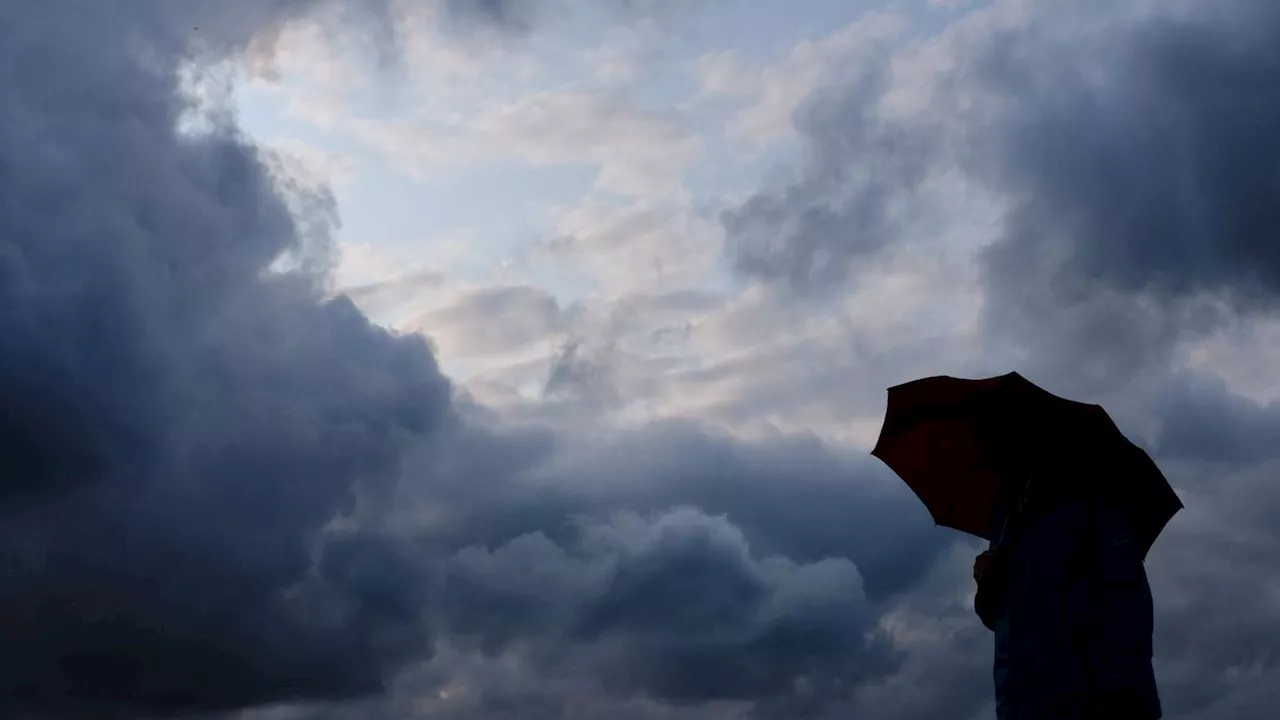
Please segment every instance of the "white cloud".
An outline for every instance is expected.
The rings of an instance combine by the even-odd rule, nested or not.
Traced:
[[[351,154],[321,146],[295,138],[267,139],[263,144],[274,151],[283,169],[294,180],[311,187],[328,186],[336,189],[351,186],[359,169],[359,163]]]
[[[600,187],[625,194],[644,195],[681,188],[686,165],[698,154],[701,145],[695,135],[675,116],[639,108],[621,94],[588,92],[540,92],[527,95],[515,101],[485,110],[470,125],[486,142],[496,145],[496,149],[514,153],[532,163],[547,165],[585,164],[599,167],[598,183]]]
[[[757,88],[757,81],[754,75],[741,65],[742,62],[738,53],[732,50],[723,50],[707,53],[697,58],[694,64],[694,70],[700,81],[701,93],[705,96],[738,96],[751,94]]]
[[[797,108],[817,89],[825,84],[839,81],[841,73],[846,73],[868,54],[899,38],[910,25],[908,18],[896,12],[872,11],[840,30],[818,40],[803,40],[791,48],[786,57],[773,64],[762,67],[744,67],[738,57],[730,52],[718,52],[703,56],[694,64],[705,95],[719,95],[745,99],[749,103],[735,121],[731,129],[732,136],[766,145],[787,136],[792,130],[792,117]]]
[[[622,86],[634,84],[645,76],[649,68],[664,55],[664,48],[669,40],[669,33],[648,22],[613,29],[601,44],[583,51],[581,56],[594,79],[608,86]]]
[[[244,55],[245,69],[251,80],[251,88],[275,97],[283,103],[288,114],[323,128],[332,128],[347,117],[346,98],[369,81],[372,71],[368,56],[368,48],[349,36],[334,29],[335,23],[317,18],[288,25],[275,34],[257,38]]]
[[[517,159],[538,166],[586,166],[597,168],[596,187],[632,197],[681,191],[687,169],[701,152],[701,142],[678,116],[637,107],[625,96],[609,90],[525,93],[508,102],[492,103],[473,114],[457,110],[423,111],[393,116],[376,117],[347,117],[341,121],[341,128],[414,181],[428,181],[462,169]]]
[[[557,211],[555,221],[555,240],[546,248],[554,259],[581,267],[600,285],[600,292],[606,297],[616,297],[640,291],[687,287],[704,281],[719,259],[722,232],[718,223],[681,197],[669,195],[636,199],[625,204],[589,198],[579,205]]]
[[[446,118],[444,122],[423,117],[415,119],[385,118],[381,119],[354,118],[347,121],[345,129],[363,145],[376,153],[388,164],[413,181],[428,182],[444,173],[483,159],[468,153],[468,146],[472,145],[456,127],[450,127],[448,123],[456,118]]]
[[[532,345],[544,352],[563,326],[560,306],[548,292],[537,288],[517,286],[459,289],[440,304],[398,324],[398,329],[409,332],[419,332],[432,338],[444,356],[466,360],[508,360],[509,356]]]

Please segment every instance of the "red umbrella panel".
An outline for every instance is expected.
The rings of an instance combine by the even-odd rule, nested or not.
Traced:
[[[985,462],[969,423],[952,418],[919,420],[909,432],[883,439],[873,452],[899,475],[923,503],[936,524],[981,537],[987,537],[990,523],[991,504],[1000,484],[999,476]]]
[[[1182,505],[1148,454],[1126,439],[1102,407],[1078,402],[1050,394],[1016,373],[991,378],[963,379],[945,376],[926,378],[890,388],[884,424],[873,454],[894,470],[923,502],[937,524],[989,539],[992,505],[1001,482],[1034,477],[1036,486],[1052,492],[1103,493],[1119,506],[1145,550]]]

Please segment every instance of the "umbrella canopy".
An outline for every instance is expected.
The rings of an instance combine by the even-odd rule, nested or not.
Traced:
[[[1182,504],[1148,454],[1126,438],[1102,407],[1055,396],[1014,372],[993,378],[965,379],[943,376],[926,378],[888,388],[888,410],[873,454],[894,470],[923,502],[936,523],[991,540],[990,517],[1000,484],[1035,476],[1037,484],[1068,485],[1073,492],[1097,493],[1118,506],[1145,553]]]

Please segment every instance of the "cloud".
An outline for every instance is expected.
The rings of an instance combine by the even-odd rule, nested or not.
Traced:
[[[588,11],[601,12],[627,20],[660,18],[686,11],[688,6],[699,4],[669,0],[554,0],[540,0],[536,3],[525,0],[444,0],[444,6],[453,19],[464,21],[478,19],[491,26],[497,26],[507,30],[528,32],[538,20],[571,12],[584,13]]]
[[[651,294],[661,289],[694,287],[716,267],[721,233],[714,221],[702,210],[667,188],[656,189],[660,194],[619,203],[594,198],[556,213],[554,239],[546,244],[547,254],[560,261],[582,268],[599,287],[598,294],[611,299],[635,293]]]
[[[540,531],[555,537],[567,528],[561,523],[576,516],[601,516],[623,511],[658,513],[675,506],[694,506],[712,515],[724,514],[744,531],[758,552],[811,562],[829,557],[852,559],[863,577],[867,596],[878,600],[903,587],[947,540],[931,532],[915,538],[914,531],[933,527],[920,507],[872,461],[828,445],[809,435],[784,436],[748,445],[688,421],[668,421],[621,432],[604,428],[565,436],[530,430],[500,430],[501,443],[476,434],[451,439],[460,445],[473,442],[488,452],[450,454],[447,458],[417,457],[434,482],[409,488],[397,510],[408,517],[424,511],[442,524],[433,526],[437,539],[453,537],[452,543],[493,546],[517,536]],[[876,541],[877,534],[901,525],[900,542],[888,545]],[[482,487],[466,482],[476,476],[490,479]]]
[[[1181,379],[1164,398],[1163,414],[1167,419],[1162,428],[1159,444],[1160,452],[1169,457],[1210,461],[1255,462],[1273,458],[1280,450],[1280,403],[1273,401],[1265,405],[1233,393],[1217,375],[1203,375]]]
[[[615,348],[607,346],[599,352],[600,357],[591,357],[583,348],[583,343],[577,339],[566,342],[553,358],[542,392],[543,399],[569,399],[596,409],[618,405],[622,398],[613,375],[610,355],[614,354]]]
[[[1001,233],[985,252],[991,326],[1015,328],[1024,342],[1042,342],[1041,357],[1087,347],[1102,354],[1103,374],[1124,377],[1149,360],[1146,353],[1164,354],[1187,333],[1202,333],[1221,322],[1223,309],[1247,312],[1270,310],[1274,291],[1269,202],[1274,172],[1263,148],[1277,112],[1259,80],[1276,67],[1271,41],[1279,25],[1269,5],[1239,1],[1217,14],[1040,10],[1031,14],[1010,2],[973,13],[953,29],[912,52],[928,54],[945,46],[951,60],[932,63],[932,102],[907,114],[890,111],[903,62],[871,64],[847,87],[814,94],[796,120],[809,160],[793,183],[762,191],[724,215],[729,254],[743,272],[805,290],[839,287],[877,254],[916,237],[907,225],[933,198],[921,197],[922,183],[940,173],[959,172],[996,195],[1008,207]]]
[[[666,371],[653,404],[667,412],[711,419],[747,436],[778,432],[813,431],[829,439],[870,450],[879,431],[884,407],[884,388],[917,377],[943,373],[981,375],[999,373],[1008,359],[988,346],[981,331],[982,293],[971,259],[960,253],[928,250],[878,258],[873,271],[843,294],[800,303],[771,285],[755,285],[692,317],[681,348],[690,360]]]
[[[815,151],[808,155],[809,162],[798,182],[756,194],[740,206],[724,212],[723,221],[727,237],[726,249],[736,267],[749,276],[780,280],[796,290],[821,290],[844,280],[857,261],[880,252],[900,236],[908,219],[910,195],[924,181],[940,147],[933,136],[900,122],[879,117],[873,100],[884,94],[889,77],[884,62],[863,71],[847,92],[817,100],[796,118],[797,129]]]
[[[532,15],[536,8],[536,4],[516,2],[508,0],[445,0],[444,6],[452,16],[464,19],[477,18],[506,28],[526,31],[531,27]]]
[[[545,708],[551,718],[573,706],[628,707],[644,699],[660,717],[698,708],[695,717],[714,717],[717,703],[733,703],[759,717],[817,712],[892,671],[903,659],[876,624],[886,600],[912,587],[948,544],[911,495],[867,458],[855,458],[810,438],[794,437],[747,445],[687,422],[651,424],[639,430],[564,434],[540,428],[452,427],[408,456],[405,482],[379,514],[382,524],[415,546],[429,582],[422,607],[444,652],[407,674],[408,691],[445,716],[482,717],[510,712],[509,703]]]
[[[458,560],[457,590],[449,596],[474,620],[458,620],[460,628],[476,624],[485,631],[510,634],[510,623],[539,624],[544,632],[559,632],[582,653],[573,662],[589,662],[607,687],[622,695],[641,692],[680,703],[725,699],[775,699],[791,696],[795,683],[812,683],[814,692],[831,692],[831,682],[857,684],[859,679],[892,669],[894,658],[888,644],[867,639],[875,617],[862,595],[860,577],[851,561],[831,558],[801,565],[784,558],[754,558],[741,531],[725,520],[690,509],[677,509],[652,517],[627,512],[579,529],[580,542],[565,549],[538,535],[522,537],[492,551],[463,551]],[[528,598],[520,605],[493,605],[501,598]]]
[[[1277,259],[1269,239],[1277,230],[1270,198],[1277,170],[1265,148],[1280,107],[1265,78],[1280,71],[1272,41],[1280,34],[1280,15],[1267,3],[1236,2],[1215,15],[1202,18],[1159,18],[1110,28],[1086,46],[1090,56],[1068,68],[1061,63],[1081,53],[1042,30],[1000,38],[979,61],[980,77],[1008,112],[997,117],[984,141],[974,143],[974,172],[1012,198],[1005,234],[989,253],[993,307],[1005,308],[1001,317],[1048,303],[1083,310],[1100,323],[1119,306],[1159,305],[1166,322],[1138,317],[1125,325],[1149,337],[1131,352],[1170,346],[1182,333],[1201,334],[1222,322],[1224,311],[1268,312],[1275,308]],[[1042,259],[1032,273],[1009,271],[1032,257]],[[1075,333],[1079,348],[1101,349],[1101,343]]]
[[[631,197],[676,193],[683,189],[685,169],[701,153],[700,141],[679,115],[642,108],[616,90],[550,91],[519,94],[513,101],[498,103],[486,98],[478,112],[464,116],[452,112],[446,118],[416,117],[401,119],[350,118],[344,126],[360,141],[385,156],[393,165],[414,179],[427,180],[438,176],[443,168],[457,169],[518,159],[535,166],[586,166],[597,170],[595,185],[600,189]]]
[[[862,277],[861,269],[875,264],[877,256],[915,244],[932,244],[931,236],[946,235],[950,241],[957,227],[992,221],[990,217],[973,217],[973,208],[993,204],[995,221],[1004,207],[1003,196],[975,183],[958,169],[957,148],[963,147],[963,123],[983,107],[968,91],[968,57],[975,47],[985,47],[993,33],[1007,26],[1022,27],[1026,22],[1019,3],[1007,2],[970,13],[939,33],[922,39],[906,38],[902,18],[871,13],[820,42],[822,47],[841,48],[839,53],[802,52],[813,43],[800,43],[792,54],[812,58],[822,80],[802,84],[780,118],[799,139],[799,162],[721,214],[726,235],[725,254],[739,273],[809,297],[835,292]],[[716,84],[748,88],[745,78],[734,79],[731,58],[708,58],[704,67]]]
[[[225,124],[193,136],[176,132],[184,106],[175,71],[196,46],[230,51],[306,9],[301,3],[138,3],[125,8],[55,2],[6,4],[0,14],[1,133],[0,266],[0,395],[5,417],[0,436],[6,486],[0,497],[5,523],[0,539],[8,580],[0,591],[12,661],[4,663],[0,702],[4,714],[102,717],[217,710],[297,698],[340,698],[374,692],[401,663],[430,651],[429,633],[413,609],[415,593],[410,560],[389,538],[323,532],[357,495],[393,483],[403,443],[448,421],[451,390],[421,338],[398,338],[369,323],[346,299],[324,300],[321,279],[331,250],[332,202],[328,194],[274,176],[262,152]],[[295,257],[292,271],[271,270],[282,255]]]
[[[900,13],[873,11],[865,13],[843,29],[817,40],[804,40],[796,44],[784,59],[763,67],[745,67],[741,58],[732,51],[716,51],[700,57],[693,67],[701,82],[703,96],[745,100],[749,102],[732,125],[730,133],[737,138],[767,145],[791,134],[793,115],[814,92],[834,83],[851,67],[856,67],[904,32],[911,23]]]
[[[487,109],[474,120],[474,129],[488,139],[536,164],[586,164],[599,166],[598,185],[623,194],[642,195],[672,190],[682,185],[684,167],[700,149],[697,139],[675,116],[635,107],[626,97],[614,93],[594,92],[543,92],[527,95],[507,105]]]
[[[562,311],[556,299],[541,289],[522,286],[491,286],[464,292],[442,307],[423,313],[401,325],[405,330],[430,333],[453,356],[474,357],[503,354],[537,342],[550,344],[562,327]]]
[[[1276,677],[1277,630],[1273,607],[1278,587],[1265,568],[1273,566],[1280,554],[1273,527],[1280,507],[1272,480],[1277,468],[1274,460],[1247,464],[1224,462],[1171,462],[1166,465],[1176,475],[1196,479],[1183,484],[1187,510],[1179,531],[1162,540],[1147,563],[1152,585],[1158,590],[1155,641],[1162,691],[1168,714],[1191,718],[1262,717],[1275,710],[1273,688]]]

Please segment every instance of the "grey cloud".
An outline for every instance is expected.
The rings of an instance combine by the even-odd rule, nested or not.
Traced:
[[[691,317],[707,312],[722,303],[723,299],[704,292],[679,290],[665,292],[628,294],[611,304],[602,318],[593,318],[588,306],[578,302],[565,314],[573,333],[553,357],[543,387],[543,400],[569,404],[595,412],[603,408],[614,409],[636,394],[644,395],[646,378],[626,377],[624,371],[636,369],[637,363],[646,363],[650,368],[672,362],[639,357],[632,349],[638,347],[648,351],[679,344],[687,339],[691,331]]]
[[[1272,239],[1280,228],[1276,191],[1280,171],[1268,146],[1280,109],[1270,78],[1280,71],[1275,39],[1280,33],[1280,14],[1271,2],[1238,0],[1205,8],[1123,12],[1092,4],[1076,9],[1045,6],[1015,28],[957,35],[946,49],[956,63],[935,82],[932,104],[919,114],[888,118],[879,114],[889,85],[874,64],[846,88],[826,89],[808,102],[810,115],[797,118],[808,160],[798,180],[779,191],[763,191],[726,215],[727,251],[743,272],[800,288],[837,287],[860,271],[866,258],[903,239],[902,225],[890,221],[917,199],[922,177],[956,169],[1006,200],[1009,208],[1000,237],[983,254],[991,335],[1011,337],[1029,346],[1050,373],[1073,373],[1074,358],[1090,358],[1088,372],[1111,379],[1129,377],[1182,339],[1217,327],[1225,312],[1273,311],[1280,265]]]
[[[1280,454],[1280,403],[1272,402],[1265,405],[1233,393],[1218,376],[1193,375],[1178,379],[1163,398],[1162,414],[1165,418],[1157,447],[1159,452],[1169,457],[1212,462],[1248,463],[1271,459]]]
[[[1273,481],[1280,466],[1273,460],[1245,465],[1212,461],[1169,461],[1169,468],[1190,480],[1182,482],[1190,511],[1182,526],[1160,542],[1147,562],[1152,584],[1157,590],[1156,660],[1170,716],[1201,718],[1262,717],[1275,711],[1273,685],[1279,674],[1280,632],[1273,606],[1274,569],[1280,561],[1280,545],[1275,530],[1275,518],[1280,515],[1280,496]]]
[[[1104,384],[1132,378],[1144,368],[1166,361],[1176,343],[1221,327],[1227,314],[1274,311],[1278,262],[1272,238],[1279,229],[1274,201],[1280,169],[1265,146],[1280,109],[1269,78],[1280,72],[1273,40],[1280,35],[1280,13],[1269,3],[1232,2],[1218,10],[1180,18],[1157,18],[1105,27],[1087,42],[1074,43],[1045,29],[1001,35],[977,55],[975,77],[1001,113],[973,133],[968,167],[974,176],[1006,195],[1012,205],[1003,235],[985,254],[990,327],[1014,329],[1043,359],[1057,358],[1060,373],[1079,361]]]
[[[924,181],[939,149],[936,136],[902,121],[882,116],[877,101],[886,91],[890,78],[887,59],[875,55],[842,89],[820,95],[800,109],[794,121],[806,149],[806,164],[797,180],[780,188],[763,190],[723,215],[727,252],[737,268],[748,275],[776,282],[803,293],[837,288],[861,260],[882,250],[896,239],[906,219],[904,201]]]
[[[447,12],[446,19],[459,28],[475,28],[478,23],[485,27],[495,27],[503,31],[516,34],[526,34],[544,20],[572,13],[579,14],[590,12],[603,13],[615,19],[655,18],[661,19],[699,4],[680,0],[445,0],[443,5]]]
[[[813,439],[793,438],[747,446],[685,422],[578,438],[540,429],[506,430],[450,426],[409,455],[407,477],[421,480],[398,488],[386,523],[415,546],[432,590],[422,608],[438,636],[459,647],[472,647],[502,665],[526,657],[532,682],[572,680],[605,693],[611,704],[642,696],[675,707],[700,707],[717,701],[748,703],[759,717],[819,711],[895,668],[901,656],[885,638],[866,643],[884,606],[918,580],[953,539],[938,531],[909,493],[868,460],[847,456]],[[728,624],[701,636],[693,630],[711,614]],[[482,702],[475,717],[490,712]]]
[[[362,306],[369,304],[378,305],[399,302],[422,290],[438,288],[446,282],[446,278],[440,273],[430,270],[423,270],[388,279],[375,281],[340,288],[336,291]]]
[[[871,458],[854,457],[811,437],[787,437],[747,445],[689,422],[662,422],[620,434],[591,434],[579,439],[541,430],[446,430],[439,441],[458,451],[443,455],[424,448],[408,464],[433,482],[408,488],[397,507],[412,516],[429,510],[435,519],[427,537],[441,549],[473,546],[495,547],[519,536],[541,532],[560,545],[573,541],[575,516],[605,517],[621,511],[655,513],[686,504],[713,515],[724,515],[743,532],[757,552],[809,563],[832,557],[852,559],[864,580],[864,592],[875,603],[908,589],[952,539],[937,531],[914,497]]]
[[[575,529],[576,538],[562,546],[539,534],[521,537],[491,551],[469,547],[454,558],[446,595],[455,611],[458,630],[475,628],[491,643],[513,637],[515,624],[524,624],[524,640],[539,636],[559,649],[548,661],[588,667],[604,687],[623,697],[639,692],[680,704],[704,703],[711,700],[757,700],[796,709],[808,701],[819,708],[835,696],[852,693],[863,680],[890,672],[898,660],[890,643],[874,635],[875,610],[863,594],[857,570],[850,560],[830,558],[802,564],[779,556],[762,557],[753,552],[741,530],[725,519],[691,509],[678,509],[650,516],[625,511],[608,521],[581,522]]]
[[[552,359],[551,367],[542,391],[545,400],[563,399],[586,404],[591,408],[615,407],[621,399],[613,374],[610,359],[615,350],[611,343],[596,351],[586,350],[581,340],[569,340]]]
[[[1036,32],[998,36],[978,64],[981,80],[1010,107],[978,149],[994,153],[980,162],[995,184],[1018,202],[1005,244],[1037,244],[1041,253],[1063,257],[1054,279],[1063,286],[1096,283],[1128,292],[1148,292],[1169,300],[1205,292],[1227,293],[1238,308],[1269,302],[1280,289],[1280,255],[1272,239],[1280,230],[1280,206],[1275,203],[1280,170],[1269,147],[1280,111],[1280,94],[1269,79],[1280,74],[1280,13],[1273,3],[1236,0],[1203,20],[1156,19],[1106,30],[1108,42],[1087,43],[1093,58],[1077,63],[1078,51]],[[1090,74],[1105,66],[1105,78]],[[1055,253],[1057,242],[1069,245]]]
[[[164,4],[72,3],[6,3],[0,14],[0,399],[3,404],[0,554],[7,567],[1,592],[7,658],[0,682],[0,709],[5,715],[110,717],[216,710],[303,697],[339,698],[379,691],[386,675],[428,649],[426,630],[411,611],[413,583],[389,582],[396,556],[378,540],[325,539],[322,529],[351,505],[356,491],[374,492],[394,479],[402,443],[447,421],[451,390],[421,339],[394,337],[370,324],[346,299],[323,301],[320,280],[305,269],[274,275],[267,268],[280,255],[326,256],[325,221],[301,230],[287,208],[298,198],[328,214],[328,198],[274,185],[259,151],[227,127],[201,137],[179,137],[173,130],[183,108],[172,74],[189,30],[199,24],[206,41],[235,47],[262,24],[280,20],[294,5],[221,4],[225,18],[205,3]],[[349,572],[352,561],[382,573]]]
[[[545,5],[550,3],[540,3],[520,2],[516,0],[446,0],[445,4],[450,16],[455,22],[470,23],[477,20],[494,24],[509,31],[529,32],[535,19],[534,14],[539,5]]]
[[[812,439],[793,438],[748,446],[690,424],[681,423],[579,438],[541,429],[503,430],[475,425],[447,427],[409,455],[405,483],[394,493],[383,523],[410,544],[426,578],[421,610],[439,640],[480,654],[493,668],[522,668],[487,696],[462,701],[459,717],[504,716],[525,699],[552,714],[588,702],[621,708],[641,697],[657,704],[636,717],[674,717],[677,710],[701,708],[713,718],[717,703],[739,703],[758,717],[816,715],[896,669],[902,654],[875,628],[884,607],[926,573],[952,539],[937,531],[910,494],[868,461],[846,456]],[[463,668],[444,666],[417,691],[430,698],[455,680],[467,687],[488,682]],[[566,698],[537,691],[546,683],[565,686]],[[442,716],[455,706],[440,700]]]
[[[892,671],[896,660],[890,644],[874,634],[875,613],[863,599],[857,569],[846,559],[826,559],[802,566],[783,558],[753,558],[742,532],[725,521],[690,511],[676,511],[647,526],[625,516],[602,530],[605,543],[637,543],[624,549],[624,559],[612,568],[606,589],[591,600],[571,636],[606,645],[602,661],[607,682],[682,702],[711,699],[752,699],[793,707],[811,700],[820,707],[832,696],[852,692],[863,680]],[[624,652],[618,658],[606,648],[617,642]]]
[[[453,352],[464,356],[497,354],[540,341],[549,343],[562,326],[562,311],[556,299],[541,289],[523,286],[495,286],[466,292],[449,305],[423,314],[410,322],[411,327],[434,336]]]

